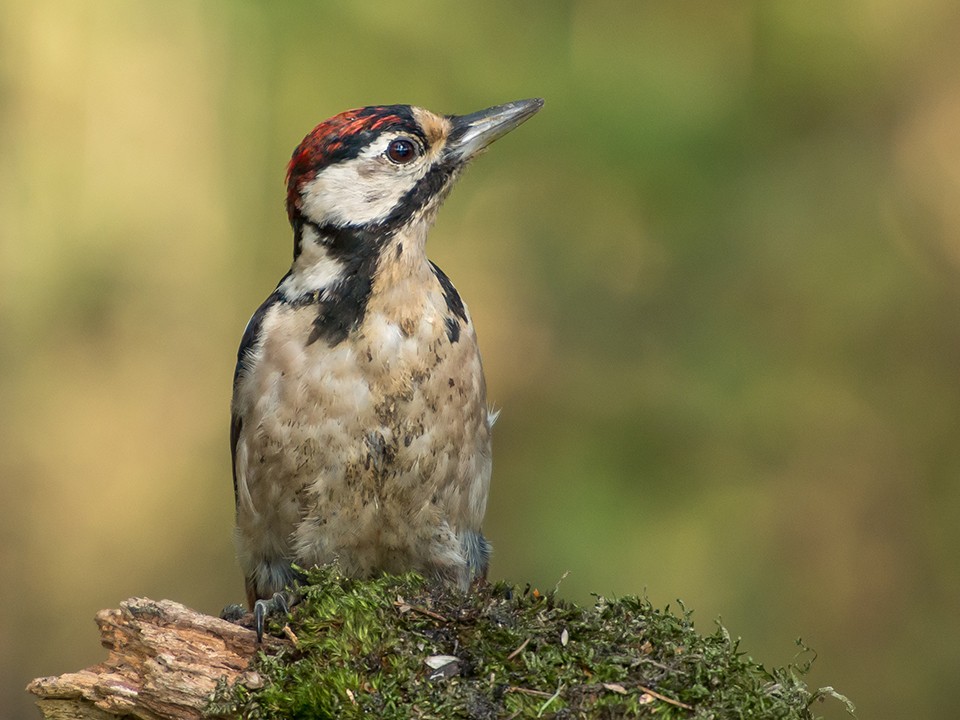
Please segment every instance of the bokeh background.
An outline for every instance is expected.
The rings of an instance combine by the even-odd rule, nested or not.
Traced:
[[[661,606],[681,598],[707,633],[719,617],[753,657],[769,665],[791,662],[799,636],[820,653],[808,682],[847,692],[866,718],[960,717],[960,521],[960,6],[953,0],[736,1],[396,3],[3,0],[0,11],[0,717],[34,717],[24,686],[31,677],[78,669],[102,659],[92,615],[133,595],[173,598],[210,613],[243,596],[231,545],[232,501],[227,436],[229,394],[236,346],[247,318],[288,267],[292,244],[283,209],[283,173],[290,151],[316,122],[347,107],[407,101],[444,112],[466,112],[522,97],[545,96],[544,112],[501,142],[466,175],[440,215],[429,249],[469,301],[479,329],[492,399],[502,411],[495,438],[495,475],[486,528],[496,547],[492,576],[552,588],[573,600],[645,592]],[[844,717],[840,704],[826,704],[823,715]]]

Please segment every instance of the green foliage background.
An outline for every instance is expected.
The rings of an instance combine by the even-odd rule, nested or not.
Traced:
[[[717,615],[764,664],[789,663],[797,635],[821,653],[809,683],[835,685],[870,718],[958,716],[960,589],[960,132],[960,6],[953,0],[736,1],[395,3],[4,0],[0,5],[0,509],[0,717],[31,716],[23,685],[33,676],[72,670],[100,659],[92,614],[131,595],[170,597],[211,612],[243,595],[232,552],[227,416],[235,348],[247,318],[284,272],[291,252],[281,184],[288,153],[315,123],[343,109],[376,102],[413,102],[441,112],[466,112],[522,97],[545,96],[544,112],[490,150],[454,191],[431,238],[431,254],[457,284],[477,320],[493,402],[504,411],[496,428],[494,484],[486,528],[496,547],[492,576],[550,587],[569,569],[561,594],[582,603],[589,594],[648,594],[658,606],[682,597],[705,632]]]

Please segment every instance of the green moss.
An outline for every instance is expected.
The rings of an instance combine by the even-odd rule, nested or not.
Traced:
[[[302,601],[294,608],[290,623],[299,643],[272,655],[260,654],[254,663],[265,684],[257,689],[222,685],[211,705],[210,715],[256,718],[533,718],[813,718],[812,703],[825,695],[837,696],[829,687],[812,693],[801,679],[809,665],[768,670],[745,655],[722,626],[706,637],[695,632],[689,611],[656,610],[646,599],[629,597],[613,601],[598,597],[593,608],[583,608],[537,592],[495,584],[464,594],[439,589],[415,575],[360,581],[345,578],[333,567],[310,570]],[[438,656],[457,658],[445,667],[434,667],[444,660]]]

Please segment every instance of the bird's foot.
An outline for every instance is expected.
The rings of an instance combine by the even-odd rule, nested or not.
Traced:
[[[277,592],[269,599],[258,599],[254,604],[253,612],[254,618],[254,624],[258,643],[262,642],[266,618],[277,615],[285,615],[289,614],[291,604],[296,604],[297,598],[286,592]]]
[[[285,615],[289,613],[291,605],[295,605],[300,598],[291,591],[276,592],[270,599],[258,599],[254,604],[252,613],[248,613],[244,605],[238,604],[231,604],[224,607],[220,613],[220,618],[247,628],[255,630],[258,644],[262,643],[266,621],[270,617]]]
[[[238,623],[246,613],[246,609],[243,605],[234,603],[226,606],[221,611],[219,617],[224,620],[234,623]]]

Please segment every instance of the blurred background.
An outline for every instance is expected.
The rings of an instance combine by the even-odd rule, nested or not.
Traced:
[[[644,593],[661,606],[682,599],[708,634],[719,617],[754,658],[770,666],[793,661],[798,636],[820,653],[808,682],[834,686],[857,702],[861,718],[960,717],[960,562],[960,6],[954,0],[746,1],[702,2],[386,3],[3,0],[0,9],[0,717],[37,717],[23,688],[31,677],[80,669],[103,658],[92,616],[130,596],[171,598],[211,613],[244,595],[233,555],[228,410],[236,347],[247,319],[288,267],[292,242],[284,211],[283,170],[293,148],[318,121],[349,107],[401,101],[456,114],[532,95],[547,98],[543,112],[497,145],[465,176],[441,213],[429,249],[469,302],[478,326],[492,400],[503,411],[495,433],[495,473],[486,529],[497,550],[491,576],[550,589],[558,582],[566,598]],[[845,716],[836,702],[819,708],[829,719]]]

